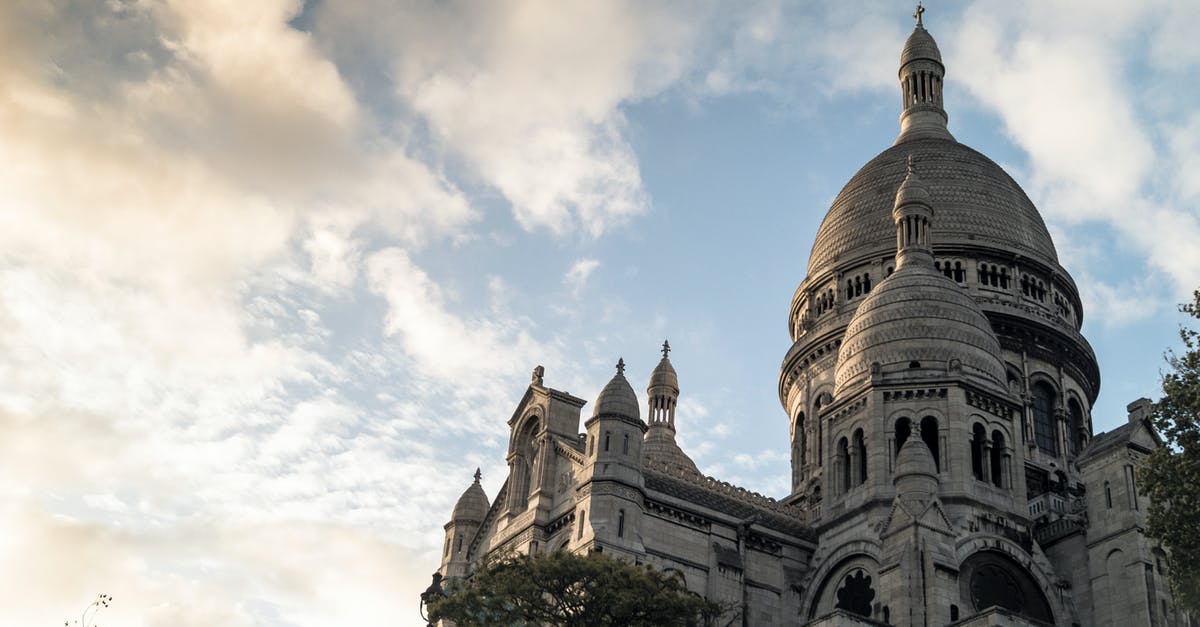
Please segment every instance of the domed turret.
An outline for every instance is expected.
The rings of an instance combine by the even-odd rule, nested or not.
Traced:
[[[456,522],[474,522],[481,523],[486,515],[490,504],[488,499],[481,485],[481,472],[477,467],[473,484],[466,489],[454,507],[451,519]]]
[[[866,380],[873,372],[885,376],[958,372],[980,383],[1003,389],[1005,378],[1000,345],[987,319],[976,303],[956,284],[935,268],[929,243],[933,210],[929,203],[930,193],[913,171],[910,159],[908,176],[897,191],[893,213],[898,247],[896,272],[877,286],[861,303],[848,325],[839,351],[834,380],[834,396],[838,397]]]
[[[619,416],[636,420],[640,420],[640,409],[636,395],[624,375],[625,365],[623,359],[619,359],[616,374],[603,389],[597,398],[593,413],[593,418],[604,416]]]
[[[937,492],[939,483],[935,461],[929,448],[919,437],[912,436],[908,438],[898,452],[893,480],[898,495],[903,498],[914,497],[923,500],[930,498]]]
[[[445,524],[445,544],[441,566],[438,572],[447,577],[461,577],[467,575],[469,562],[468,558],[470,542],[481,526],[491,505],[480,483],[481,473],[477,467],[473,484],[466,489],[457,502],[452,512],[450,521]]]
[[[672,394],[677,397],[679,392],[678,379],[676,372],[668,357],[670,349],[669,342],[664,341],[662,351],[664,355],[652,373],[647,391],[651,396],[657,393]]]
[[[927,60],[942,63],[942,58],[936,42],[923,25],[923,19],[924,7],[918,7],[915,16],[917,20],[916,26],[906,41],[902,50],[900,65],[902,69],[908,63],[918,60]]]
[[[675,411],[679,394],[678,376],[668,357],[670,347],[668,342],[664,341],[662,350],[663,356],[651,375],[647,390],[649,407],[648,416],[649,423],[643,446],[643,454],[646,459],[678,471],[699,474],[696,464],[680,448],[675,440]]]
[[[914,16],[917,22],[913,32],[906,41],[901,55],[899,72],[904,106],[900,117],[901,132],[896,141],[897,144],[911,139],[935,137],[947,139],[953,139],[946,127],[948,117],[943,107],[942,89],[945,71],[936,42],[924,27],[922,17],[925,8],[918,6]]]

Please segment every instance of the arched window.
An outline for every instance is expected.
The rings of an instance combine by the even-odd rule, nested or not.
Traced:
[[[857,465],[857,484],[861,485],[867,480],[867,453],[864,436],[862,429],[857,429],[853,436],[853,442]]]
[[[807,461],[806,457],[807,445],[806,422],[804,412],[800,412],[796,420],[795,431],[795,440],[797,444],[796,464],[801,467],[806,465]]]
[[[1054,389],[1044,382],[1039,382],[1032,387],[1033,417],[1035,440],[1038,448],[1051,455],[1058,455],[1056,431],[1054,421],[1054,400],[1056,395]]]
[[[1001,289],[1008,289],[1009,285],[1009,278],[1007,274],[1007,269],[1001,266],[999,280]]]
[[[1005,487],[1003,463],[1003,456],[1005,449],[1005,439],[1003,434],[998,430],[994,430],[992,436],[992,442],[990,459],[991,467],[991,480],[994,485],[1001,488]]]
[[[817,463],[822,465],[824,464],[823,449],[823,421],[819,413],[822,405],[822,395],[818,393],[813,409],[814,418],[817,422]]]
[[[972,429],[972,437],[970,442],[971,452],[972,473],[975,479],[982,481],[984,478],[984,443],[987,437],[984,427],[980,424],[976,423]]]
[[[940,457],[938,443],[939,434],[938,431],[938,424],[936,418],[932,416],[926,416],[921,421],[920,425],[921,437],[930,450],[935,463],[936,470],[940,473]]]
[[[871,289],[871,280],[869,274],[863,274],[863,289],[864,293],[869,293]]]
[[[627,432],[623,437],[623,444],[622,448],[623,448],[622,452],[627,455],[629,452],[629,436]]]
[[[1076,399],[1070,398],[1068,401],[1069,425],[1070,431],[1068,435],[1068,441],[1069,451],[1072,456],[1077,455],[1082,448],[1084,443],[1084,437],[1085,431],[1083,413],[1082,407]]]
[[[895,424],[895,454],[898,454],[902,446],[911,434],[911,426],[909,418],[899,418]]]
[[[462,549],[462,536],[456,536],[455,541],[455,552],[460,553]]]
[[[963,267],[961,262],[956,261],[954,265],[953,278],[956,282],[961,283],[965,281],[965,271]]]
[[[853,281],[848,279],[846,287],[846,292],[847,300],[855,296],[855,293]]]
[[[608,452],[610,448],[611,433],[606,431],[605,434],[604,444],[603,448],[605,452]]]
[[[980,264],[978,268],[977,274],[977,278],[978,282],[982,285],[987,285],[989,278],[989,272],[987,264]]]
[[[843,437],[839,441],[836,449],[838,473],[840,476],[842,489],[843,493],[849,491],[851,486],[849,460],[849,450],[847,438]]]
[[[617,524],[617,536],[622,539],[624,535],[625,517],[625,513],[623,509],[618,511]]]
[[[1112,506],[1112,495],[1110,483],[1107,480],[1104,484],[1104,488],[1106,503],[1106,507],[1111,510]]]

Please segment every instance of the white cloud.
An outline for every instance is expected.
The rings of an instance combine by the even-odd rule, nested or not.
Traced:
[[[1183,170],[1193,153],[1188,121],[1172,125],[1168,119],[1146,120],[1153,113],[1170,115],[1180,108],[1161,104],[1151,109],[1132,87],[1135,69],[1129,49],[1139,44],[1145,32],[1130,25],[1146,21],[1158,28],[1164,18],[1156,3],[1074,3],[1018,7],[972,4],[953,41],[954,62],[971,71],[952,73],[955,80],[966,85],[973,95],[999,114],[1010,137],[1030,155],[1030,191],[1048,221],[1073,225],[1087,221],[1103,221],[1148,260],[1153,271],[1174,278],[1173,292],[1183,294],[1200,282],[1200,249],[1194,245],[1200,235],[1200,218],[1190,202],[1180,200],[1191,192],[1190,175]],[[1171,154],[1163,154],[1158,124],[1167,124]],[[1178,95],[1158,94],[1168,100]]]
[[[575,262],[567,272],[564,277],[564,282],[571,289],[572,293],[578,296],[585,286],[590,276],[600,264],[599,260],[592,258],[584,258]]]
[[[478,381],[475,377],[525,370],[550,351],[536,342],[528,331],[529,321],[517,319],[498,319],[483,315],[469,318],[460,317],[449,311],[446,293],[424,270],[415,265],[402,249],[390,248],[373,254],[367,261],[369,285],[374,292],[384,297],[389,307],[385,322],[385,333],[398,337],[406,353],[415,360],[420,371],[445,382],[469,385]]]

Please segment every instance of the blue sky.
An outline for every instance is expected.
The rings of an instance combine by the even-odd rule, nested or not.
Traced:
[[[787,424],[775,394],[790,299],[804,273],[813,236],[832,198],[860,165],[891,144],[898,130],[896,67],[913,8],[893,2],[832,3],[432,2],[165,1],[7,3],[0,10],[0,160],[0,550],[0,600],[0,624],[50,624],[73,617],[98,592],[114,595],[102,622],[129,625],[417,624],[415,597],[437,565],[444,521],[478,465],[489,496],[503,482],[506,423],[535,365],[546,366],[546,384],[592,400],[622,356],[639,396],[665,337],[680,377],[679,440],[704,472],[775,497],[787,493]],[[1121,424],[1128,401],[1156,394],[1163,351],[1176,345],[1177,305],[1200,284],[1200,82],[1200,48],[1192,34],[1200,2],[930,2],[924,18],[943,51],[951,132],[1006,167],[1039,207],[1085,302],[1085,334],[1099,355],[1104,387],[1093,416],[1098,431]]]

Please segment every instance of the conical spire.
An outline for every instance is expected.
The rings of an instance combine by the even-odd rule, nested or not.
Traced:
[[[924,7],[919,4],[913,16],[916,20],[915,28],[906,41],[902,51],[898,76],[901,84],[903,106],[900,118],[901,132],[895,143],[926,137],[953,139],[946,127],[948,116],[943,108],[942,88],[945,71],[938,46],[923,24]]]

